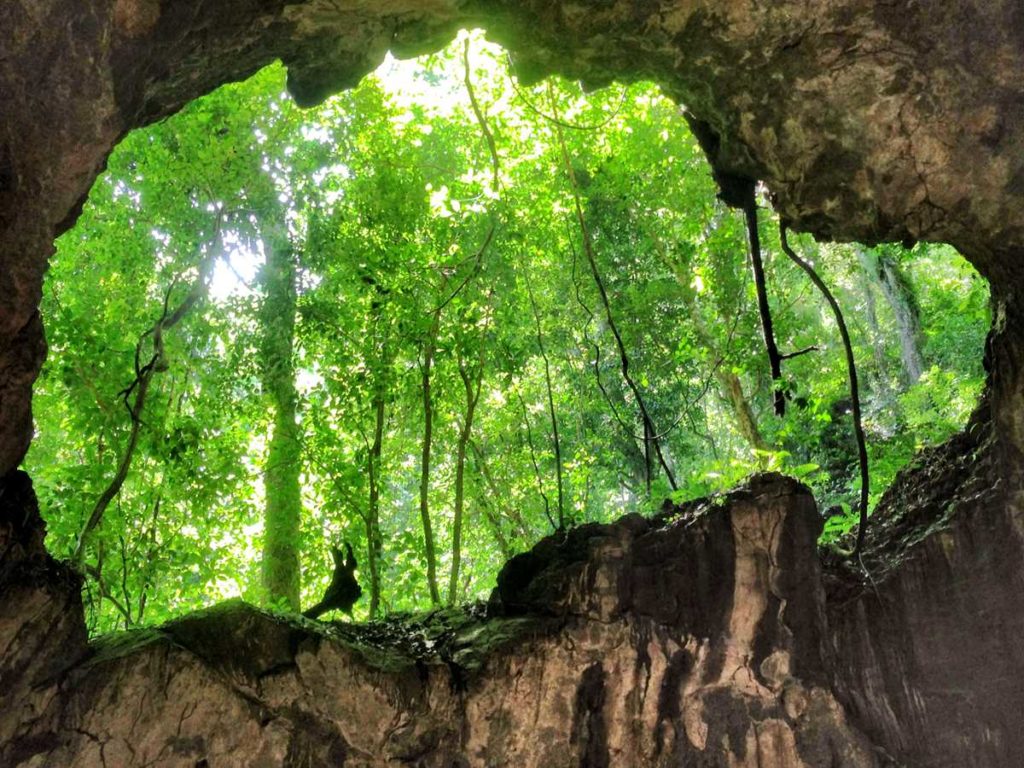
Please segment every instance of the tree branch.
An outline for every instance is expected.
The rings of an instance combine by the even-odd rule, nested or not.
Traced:
[[[801,258],[790,246],[787,239],[787,224],[780,221],[780,240],[782,248],[786,255],[805,272],[824,297],[832,309],[843,342],[848,370],[854,431],[857,444],[861,480],[858,533],[855,548],[852,554],[859,558],[863,548],[867,527],[869,492],[869,469],[865,435],[863,428],[858,379],[851,339],[840,307],[834,296],[809,262]]]
[[[629,373],[629,358],[622,338],[614,319],[609,298],[598,268],[580,197],[579,189],[561,127],[556,122],[555,131],[558,140],[564,165],[573,196],[584,249],[605,311],[605,315],[617,345],[623,377],[635,397],[643,422],[645,437],[645,447],[653,446],[659,461],[673,491],[678,489],[674,476],[665,459],[661,447],[661,441],[657,439],[658,432],[655,428],[642,394]],[[554,99],[553,90],[549,83],[549,96],[553,111],[557,116],[557,109]]]
[[[89,537],[98,526],[109,504],[119,493],[128,475],[143,425],[142,414],[150,385],[155,374],[167,369],[163,337],[164,332],[178,324],[182,319],[206,294],[209,278],[217,251],[211,246],[200,264],[199,275],[184,298],[174,310],[170,310],[170,301],[176,282],[172,283],[165,294],[161,316],[152,326],[141,334],[136,345],[134,358],[135,378],[120,394],[130,415],[131,425],[128,441],[114,476],[97,501],[80,534],[71,558],[73,565],[81,566]],[[141,363],[143,346],[148,337],[152,337],[150,358],[145,364]],[[219,240],[223,216],[217,219],[216,231],[210,244]]]

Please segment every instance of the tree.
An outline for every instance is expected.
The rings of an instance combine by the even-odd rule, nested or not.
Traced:
[[[398,86],[376,76],[304,113],[284,96],[280,66],[200,100],[177,116],[127,138],[52,262],[45,307],[52,353],[37,390],[38,438],[29,457],[56,548],[71,553],[98,504],[103,509],[81,552],[92,630],[155,622],[228,596],[274,600],[289,609],[315,602],[329,583],[330,550],[346,539],[358,555],[364,597],[352,607],[357,618],[486,595],[502,563],[548,531],[635,512],[725,489],[760,468],[799,474],[833,512],[826,535],[841,539],[851,528],[858,487],[855,450],[849,438],[847,370],[832,316],[800,269],[785,260],[771,212],[761,204],[758,231],[777,347],[786,358],[777,382],[767,376],[755,286],[749,280],[744,217],[717,202],[715,180],[676,105],[647,83],[588,92],[559,78],[527,88],[511,77],[501,50],[467,36],[428,60],[389,66],[404,73]],[[873,502],[914,451],[958,429],[977,400],[983,378],[977,359],[988,319],[984,285],[947,248],[875,249],[898,265],[917,307],[922,374],[900,391],[886,384],[903,377],[899,323],[886,299],[872,316],[852,246],[803,244],[799,246],[841,306],[859,369]],[[776,388],[789,406],[782,418],[772,413]]]
[[[302,463],[302,443],[300,429],[297,423],[297,398],[294,364],[297,260],[282,216],[271,213],[261,218],[263,229],[263,248],[266,260],[262,275],[264,295],[261,317],[262,322],[261,367],[263,386],[274,414],[264,475],[266,503],[263,563],[263,586],[270,603],[281,601],[292,610],[299,611],[301,586],[300,573],[299,538],[302,514],[300,475]]]

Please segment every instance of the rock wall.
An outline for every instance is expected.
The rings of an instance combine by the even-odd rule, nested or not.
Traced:
[[[857,565],[829,556],[820,567],[816,542],[821,522],[807,488],[777,475],[760,476],[732,494],[665,511],[653,520],[631,515],[611,525],[589,525],[547,539],[505,565],[489,605],[367,625],[327,625],[264,613],[238,601],[166,625],[86,642],[78,578],[48,556],[28,476],[15,472],[0,487],[0,682],[8,704],[0,710],[0,766],[346,765],[493,766],[912,766],[926,768],[1015,768],[1024,754],[1024,687],[1024,522],[1019,499],[996,477],[999,453],[985,420],[904,473],[880,506],[864,558],[870,578]]]
[[[87,651],[87,636],[81,599],[81,581],[70,569],[54,561],[46,551],[44,544],[45,531],[30,480],[24,473],[15,472],[0,481],[0,683],[4,704],[0,711],[0,743],[7,748],[20,732],[28,731],[46,707],[61,672],[83,658]],[[46,739],[44,729],[34,737]]]
[[[81,605],[74,605],[77,583],[67,582],[64,603],[16,596],[4,628],[21,641],[0,645],[1,685],[24,674],[22,647],[29,647],[35,664],[31,684],[17,687],[19,706],[0,711],[0,764],[7,766],[387,766],[637,767],[690,765],[855,768],[882,764],[880,754],[848,720],[831,690],[832,673],[816,544],[821,522],[807,488],[780,476],[763,476],[732,494],[667,512],[654,520],[632,516],[610,525],[588,525],[544,542],[508,563],[488,608],[368,626],[322,625],[296,617],[275,617],[235,601],[160,627],[105,638],[86,648],[81,641]],[[37,535],[27,547],[2,551],[7,566],[46,558]],[[0,531],[26,532],[8,516],[0,521]],[[71,633],[54,623],[60,606]]]
[[[881,502],[865,558],[873,581],[834,562],[828,566],[828,618],[836,666],[836,690],[851,716],[875,740],[905,764],[925,768],[982,768],[1019,765],[1024,758],[1024,687],[1024,541],[1024,508],[1021,497],[999,477],[997,451],[986,423],[975,421],[967,432],[920,457],[916,465],[903,473]]]

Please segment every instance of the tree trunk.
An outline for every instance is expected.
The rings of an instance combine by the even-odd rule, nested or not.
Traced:
[[[438,308],[434,312],[426,343],[424,347],[421,374],[421,386],[424,420],[421,460],[420,492],[420,512],[424,538],[424,549],[429,593],[432,605],[439,605],[441,601],[436,572],[436,550],[429,508],[429,494],[433,424],[433,405],[431,387],[431,372],[439,330],[442,309]]]
[[[652,446],[671,489],[675,491],[678,487],[673,473],[663,451],[662,442],[644,398],[630,371],[630,359],[612,312],[610,300],[598,267],[594,248],[583,207],[580,190],[569,154],[552,89],[549,82],[548,92],[549,100],[554,117],[552,121],[565,173],[571,189],[583,249],[603,307],[605,318],[616,342],[622,376],[633,395],[640,413],[643,431],[647,490],[650,496],[651,478],[651,452]]]
[[[710,355],[715,366],[715,378],[718,383],[723,397],[730,406],[737,429],[749,446],[756,451],[769,451],[772,447],[763,439],[756,416],[750,403],[744,392],[741,379],[728,367],[725,355],[720,349],[700,312],[696,293],[689,284],[690,278],[677,263],[671,263],[666,259],[666,264],[672,269],[678,283],[684,293],[689,310],[690,322],[701,344]]]
[[[381,584],[379,567],[382,547],[379,506],[380,502],[380,492],[379,488],[384,426],[386,416],[385,401],[386,389],[381,385],[376,388],[373,402],[374,422],[374,439],[369,449],[367,463],[369,494],[367,511],[364,518],[367,539],[368,559],[368,567],[370,578],[370,596],[369,615],[372,620],[378,615],[381,599]]]
[[[525,280],[530,304],[535,323],[537,345],[543,361],[548,409],[551,428],[555,462],[557,489],[557,512],[558,528],[563,529],[566,523],[565,518],[565,506],[563,482],[561,443],[559,433],[557,416],[554,401],[550,362],[545,346],[540,315],[535,299],[530,278],[528,264],[524,268]]]
[[[386,315],[388,290],[372,276],[366,275],[362,278],[371,286],[374,293],[371,303],[370,351],[372,384],[373,441],[367,446],[367,470],[369,493],[364,521],[367,538],[367,560],[370,579],[370,598],[369,615],[371,619],[376,617],[380,608],[382,590],[380,565],[383,543],[380,528],[380,490],[383,443],[386,420],[386,408],[391,373],[392,357],[390,350],[390,330]]]
[[[502,527],[501,517],[497,510],[492,506],[492,502],[484,495],[478,498],[478,502],[482,514],[487,522],[502,559],[503,562],[511,558],[513,554],[508,538]]]
[[[475,412],[481,390],[484,372],[485,341],[481,338],[479,359],[475,374],[466,367],[461,359],[459,363],[459,371],[465,388],[466,408],[458,439],[457,449],[454,511],[452,527],[452,563],[449,582],[448,597],[448,604],[452,605],[457,601],[459,594],[459,579],[461,563],[461,542],[464,506],[465,471],[467,448],[470,440]]]
[[[908,279],[891,256],[885,253],[872,252],[862,247],[857,247],[856,251],[864,272],[880,290],[892,312],[895,320],[905,383],[911,385],[919,379],[924,369],[924,360],[922,350],[922,333],[917,302]]]
[[[489,505],[497,505],[504,495],[496,483],[483,448],[471,437],[469,441],[469,446],[473,452],[478,470],[483,478],[491,496]],[[524,541],[530,540],[531,536],[530,530],[520,512],[511,505],[504,507],[504,515],[512,524],[514,534]]]
[[[689,302],[691,322],[702,344],[712,357],[712,364],[716,365],[715,376],[723,396],[730,407],[737,430],[751,448],[757,451],[770,451],[771,447],[762,436],[756,416],[750,403],[744,392],[741,379],[728,365],[700,314],[695,302],[695,297],[691,296]]]
[[[282,603],[295,612],[300,608],[300,575],[299,538],[302,510],[300,482],[301,460],[301,433],[296,421],[297,402],[294,367],[296,292],[296,270],[295,255],[283,223],[270,227],[263,240],[266,262],[262,277],[265,294],[261,316],[263,333],[261,355],[263,387],[273,411],[273,424],[264,476],[266,505],[262,571],[264,598],[269,604]]]
[[[541,473],[527,408],[521,391],[515,386],[515,393],[520,406],[520,412],[535,478],[539,495],[543,503],[545,517],[551,526],[552,530],[557,530],[558,526],[551,514],[550,501],[544,487],[544,481]]]
[[[737,374],[720,366],[715,376],[731,408],[738,430],[750,447],[758,451],[769,451],[770,447],[761,434],[756,417],[750,404],[743,391],[741,380]]]

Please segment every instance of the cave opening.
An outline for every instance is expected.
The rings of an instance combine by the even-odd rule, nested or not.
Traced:
[[[388,611],[428,606],[451,562],[451,511],[456,457],[465,326],[484,323],[494,359],[469,466],[463,598],[485,598],[502,563],[555,526],[558,495],[569,524],[602,521],[728,490],[756,471],[783,471],[810,484],[827,519],[823,543],[839,542],[856,524],[858,485],[842,354],[834,323],[805,278],[781,254],[769,201],[761,194],[761,224],[779,345],[810,352],[785,362],[786,417],[775,417],[754,306],[741,216],[716,199],[715,181],[679,107],[650,82],[586,91],[563,79],[519,85],[503,49],[465,31],[436,55],[402,62],[390,58],[357,87],[305,112],[293,107],[279,66],[204,97],[165,121],[132,133],[115,149],[77,224],[58,241],[42,302],[51,351],[36,387],[36,437],[26,461],[47,519],[51,552],[80,557],[92,631],[151,624],[228,597],[267,600],[261,576],[276,403],[268,370],[268,257],[276,227],[293,251],[288,354],[299,467],[291,481],[301,510],[291,536],[302,567],[302,604],[312,603],[329,576],[327,550],[342,536],[379,561],[380,599]],[[820,244],[801,238],[798,246],[834,287],[849,318],[861,375],[872,475],[872,509],[899,470],[923,447],[939,444],[964,426],[982,390],[981,347],[989,323],[985,282],[950,247]],[[385,540],[372,555],[366,537],[368,488],[354,468],[365,471],[373,351],[363,340],[387,324],[388,372],[377,519]],[[563,128],[581,215],[617,327],[613,335],[588,270],[556,128]],[[654,464],[635,396],[621,377],[620,352],[632,367],[677,487]],[[426,499],[435,516],[428,558],[422,516],[415,515],[427,439],[437,474]],[[432,435],[424,438],[423,372],[428,350],[433,368]],[[459,306],[473,283],[488,284],[465,306]],[[550,414],[563,430],[556,457]],[[488,304],[487,320],[472,316],[472,304]],[[188,304],[178,324],[160,324]]]
[[[1018,766],[1024,751],[1020,722],[1024,579],[1021,505],[1024,465],[1023,156],[1021,15],[1015,2],[809,3],[490,2],[365,4],[342,0],[197,2],[36,3],[14,0],[0,8],[0,399],[0,680],[11,703],[0,716],[0,763],[15,765],[276,764],[568,765],[769,764],[780,766]],[[48,554],[31,477],[18,469],[32,438],[31,395],[46,349],[38,307],[54,236],[68,229],[115,143],[133,129],[171,115],[223,83],[241,81],[275,59],[285,62],[289,90],[308,107],[358,83],[391,50],[404,57],[439,50],[463,26],[484,26],[513,53],[525,84],[559,72],[570,83],[655,82],[691,112],[716,176],[761,183],[791,231],[871,248],[795,243],[844,299],[860,263],[887,282],[884,258],[941,278],[952,264],[926,245],[907,255],[885,243],[951,243],[991,286],[991,324],[983,355],[987,385],[964,430],[917,455],[877,505],[862,563],[836,559],[816,544],[822,521],[804,487],[777,474],[760,475],[729,494],[557,532],[507,563],[489,605],[372,623],[309,622],[233,601],[160,625],[89,641],[78,574]],[[639,273],[648,236],[634,201],[662,176],[649,171],[625,201],[611,193],[617,163],[593,165],[574,128],[566,127],[547,175],[580,231],[563,226],[535,250],[524,227],[513,267],[536,266],[520,284],[520,347],[557,352],[574,327],[575,290],[561,301],[546,293],[538,252],[569,241],[588,269],[585,226],[613,307],[590,328],[597,339],[642,332],[613,310],[632,295],[613,276]],[[958,320],[984,319],[986,290],[965,270],[935,331],[966,365],[936,378],[921,361],[923,388],[903,402],[923,432],[961,418],[977,389],[977,321],[956,345]],[[141,326],[117,346],[123,361],[143,338],[155,385],[215,335],[186,335],[195,307],[175,320],[202,268],[139,275],[169,281],[136,302]],[[439,396],[439,442],[460,439],[451,393],[477,401],[472,438],[501,410],[489,396],[469,342],[496,331],[499,301],[482,294],[449,358],[437,354],[434,373],[454,386]],[[516,419],[531,426],[517,460],[487,462],[492,475],[554,467],[544,431],[582,392],[569,388],[550,407],[545,367],[536,356]],[[501,494],[473,492],[473,473],[495,450],[466,440],[465,555],[475,529],[499,538],[488,517]],[[370,269],[350,279],[349,304],[384,316],[400,297]],[[250,249],[252,262],[281,255],[260,285],[288,285],[292,222]],[[577,514],[559,507],[556,476],[524,487],[542,528]],[[363,454],[348,478],[368,490],[376,481],[367,454],[388,462],[393,433],[364,428]],[[482,187],[504,171],[478,121],[466,142],[481,166],[464,184]],[[473,255],[489,240],[490,224],[455,185],[442,195],[450,220],[476,219]],[[218,428],[209,411],[164,446],[141,445],[189,460],[194,435]],[[879,284],[873,294],[881,329],[909,339],[905,324]],[[686,285],[666,269],[664,293],[636,288],[654,318]],[[641,394],[665,385],[644,368],[671,360],[642,354],[630,367]],[[661,461],[655,449],[637,458],[633,484],[644,488]],[[652,444],[662,416],[655,396],[637,442]],[[894,369],[919,367],[896,338],[884,351]],[[440,598],[461,587],[450,562],[438,562]],[[831,369],[817,351],[793,359],[816,377]],[[708,271],[688,285],[700,297],[712,292],[722,274]],[[384,553],[400,550],[404,533],[365,537]],[[360,579],[389,578],[359,553]],[[305,300],[334,275],[318,275],[295,294]],[[404,514],[416,525],[417,494],[406,486]],[[436,462],[433,482],[458,475],[451,462]],[[921,406],[939,396],[949,408],[941,419]],[[891,433],[905,445],[918,440],[898,421]],[[610,375],[617,373],[613,345],[601,353]],[[581,433],[558,421],[566,448]],[[224,304],[244,305],[242,291],[225,290]],[[379,332],[347,333],[371,348]],[[107,300],[97,292],[94,310],[99,329]],[[307,531],[319,542],[351,530]],[[741,367],[741,384],[768,398]],[[111,540],[108,555],[116,567],[121,542]],[[602,311],[599,288],[584,299]],[[679,479],[678,454],[664,461]],[[566,465],[563,481],[587,468]],[[751,336],[750,361],[764,355]],[[424,380],[413,362],[410,388]],[[236,379],[252,374],[238,358]],[[846,417],[841,402],[826,422]],[[674,327],[655,341],[680,338]]]

